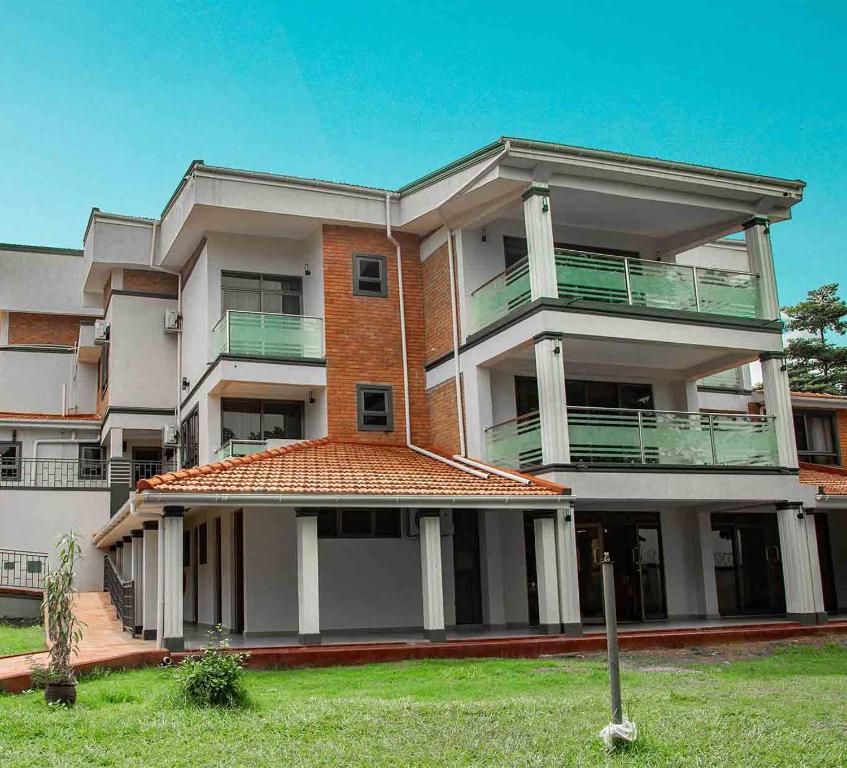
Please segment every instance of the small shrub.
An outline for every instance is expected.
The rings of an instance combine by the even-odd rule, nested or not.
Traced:
[[[209,632],[210,645],[198,655],[190,656],[175,668],[174,673],[180,699],[184,704],[197,706],[234,708],[246,704],[246,693],[243,682],[244,663],[249,654],[230,651],[229,642],[221,636],[221,627]]]

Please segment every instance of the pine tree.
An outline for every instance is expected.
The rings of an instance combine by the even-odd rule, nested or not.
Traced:
[[[819,392],[847,395],[847,348],[830,343],[827,337],[828,332],[843,335],[847,332],[847,304],[838,295],[838,284],[830,283],[810,291],[806,299],[795,305],[782,308],[789,318],[787,327],[789,331],[798,331],[807,334],[790,340],[787,346],[787,366],[791,388],[796,391]]]

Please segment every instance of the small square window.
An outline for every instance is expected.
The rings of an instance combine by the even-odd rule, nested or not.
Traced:
[[[363,431],[393,431],[393,418],[392,387],[387,385],[372,385],[358,384],[357,392],[358,430]]]
[[[353,294],[360,296],[370,296],[383,297],[387,296],[387,280],[386,257],[379,255],[373,255],[353,254]]]
[[[83,445],[79,445],[78,458],[78,475],[79,479],[87,479],[91,480],[100,479],[105,479],[106,475],[106,468],[104,459],[103,448],[98,444]]]

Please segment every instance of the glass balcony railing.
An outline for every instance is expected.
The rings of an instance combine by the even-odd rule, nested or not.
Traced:
[[[255,357],[303,359],[320,359],[324,357],[323,319],[317,317],[232,310],[227,310],[212,330],[214,356],[225,354]]]
[[[557,248],[555,252],[558,290],[560,298],[595,301],[756,319],[762,317],[758,276],[750,273],[668,263]]]
[[[779,464],[773,417],[745,414],[716,414],[620,409],[572,407],[567,409],[571,463],[634,464],[689,466],[775,466]],[[487,458],[493,463],[516,469],[541,464],[540,420],[537,412],[490,427],[486,431]]]
[[[508,269],[494,277],[474,291],[470,296],[471,332],[476,332],[504,316],[514,309],[530,302],[531,296],[528,260],[524,258]]]
[[[218,449],[215,453],[217,460],[223,460],[228,458],[244,456],[263,451],[267,448],[267,442],[262,440],[232,439],[228,441]]]

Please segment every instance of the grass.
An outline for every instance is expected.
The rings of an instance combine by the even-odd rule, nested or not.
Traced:
[[[607,766],[844,766],[847,762],[847,711],[844,706],[847,647],[789,647],[768,658],[724,664],[665,667],[665,671],[623,671],[625,707],[640,729],[639,743],[627,752],[608,757],[596,735],[608,719],[607,679],[602,663],[570,659],[433,661],[310,670],[252,672],[246,676],[251,705],[239,711],[184,709],[173,703],[171,671],[162,668],[99,675],[81,682],[77,708],[66,710],[47,707],[40,693],[0,697],[0,754],[14,766],[252,766]]]
[[[0,621],[0,657],[7,655],[41,651],[45,650],[44,627],[40,624],[30,625],[11,623]]]

